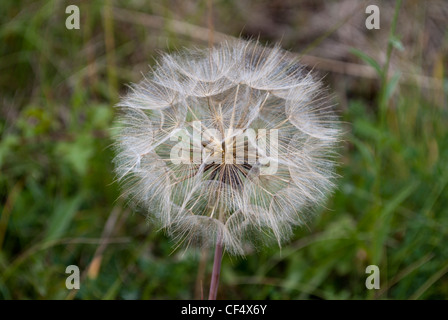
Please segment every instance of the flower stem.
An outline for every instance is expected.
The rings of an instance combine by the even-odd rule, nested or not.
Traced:
[[[218,288],[219,280],[223,250],[220,231],[219,233],[218,231],[216,243],[214,259],[213,270],[211,278],[211,281],[209,295],[209,300],[216,300]]]

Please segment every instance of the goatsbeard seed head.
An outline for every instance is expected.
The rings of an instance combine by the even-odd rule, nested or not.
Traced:
[[[123,194],[146,211],[150,220],[155,222],[181,243],[205,245],[212,245],[219,233],[226,251],[232,254],[244,254],[248,248],[274,240],[279,245],[290,237],[294,227],[305,223],[316,205],[322,202],[334,187],[334,157],[340,134],[337,118],[322,83],[279,46],[269,48],[252,41],[234,40],[213,48],[189,50],[161,57],[156,66],[140,83],[131,85],[129,93],[118,104],[122,111],[119,117],[119,133],[115,136],[117,156],[114,160],[118,179],[122,182]]]

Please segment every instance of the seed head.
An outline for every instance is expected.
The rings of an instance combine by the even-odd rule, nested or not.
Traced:
[[[138,84],[131,85],[129,93],[117,105],[123,110],[119,118],[120,129],[115,138],[117,154],[115,160],[117,177],[122,183],[123,193],[147,212],[149,219],[157,223],[179,242],[189,244],[212,245],[219,234],[225,248],[231,254],[243,254],[248,248],[274,240],[279,245],[290,237],[294,227],[305,223],[316,205],[322,202],[333,188],[335,148],[339,140],[338,121],[322,83],[279,46],[265,47],[254,41],[234,40],[209,49],[185,50],[175,54],[163,55],[149,74]]]

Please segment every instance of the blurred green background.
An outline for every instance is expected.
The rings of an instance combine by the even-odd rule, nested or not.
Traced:
[[[115,111],[113,106],[126,91],[125,83],[139,81],[159,52],[194,46],[203,47],[229,36],[259,38],[262,43],[281,42],[283,47],[302,57],[303,63],[325,76],[324,81],[334,91],[346,135],[340,153],[338,189],[307,228],[298,229],[292,242],[282,248],[267,248],[243,258],[224,257],[218,299],[448,299],[448,77],[448,3],[442,0],[426,1],[330,1],[242,1],[238,0],[94,1],[23,1],[1,0],[0,8],[0,299],[199,299],[207,296],[213,253],[198,249],[174,250],[172,241],[146,223],[144,212],[133,212],[119,196],[119,187],[114,181],[110,135]],[[65,286],[67,265],[78,265],[81,271],[81,290],[69,291]],[[81,27],[78,31],[65,29],[66,7],[72,4],[80,6]],[[365,7],[376,3],[382,12],[380,30],[367,30]],[[378,265],[381,272],[381,290],[367,290],[365,268],[372,264]],[[208,28],[212,26],[215,31],[211,40]]]

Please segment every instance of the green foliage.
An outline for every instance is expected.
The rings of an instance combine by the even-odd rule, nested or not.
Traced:
[[[65,1],[22,1],[20,8],[15,1],[0,1],[0,85],[2,94],[0,116],[0,299],[193,299],[201,250],[175,250],[167,237],[145,221],[144,213],[130,209],[119,195],[118,185],[114,182],[110,136],[118,93],[114,91],[114,80],[120,85],[120,93],[125,92],[125,83],[138,80],[157,49],[171,49],[195,43],[178,35],[170,26],[155,31],[132,23],[114,30],[114,51],[106,50],[102,2],[82,2],[83,23],[80,31],[65,30]],[[448,112],[416,84],[402,84],[401,72],[389,75],[388,65],[375,60],[369,54],[355,48],[350,52],[378,73],[381,82],[373,100],[362,91],[351,96],[341,116],[347,125],[339,172],[338,189],[308,228],[298,229],[292,243],[281,248],[267,248],[241,259],[224,257],[219,298],[240,299],[446,299],[448,295],[448,227]],[[78,265],[82,273],[81,290],[72,293],[65,288],[65,267],[72,264]],[[365,288],[365,267],[376,263],[381,269],[381,290],[371,292]],[[389,35],[388,50],[409,50],[394,31]],[[233,12],[234,1],[225,1],[216,5],[219,16]],[[199,25],[207,7],[202,4],[188,22]],[[209,252],[203,286],[205,298],[213,254]],[[129,1],[134,9],[152,14],[155,7],[143,8]],[[116,1],[117,6],[126,7],[129,3]],[[448,81],[445,77],[445,106]]]

